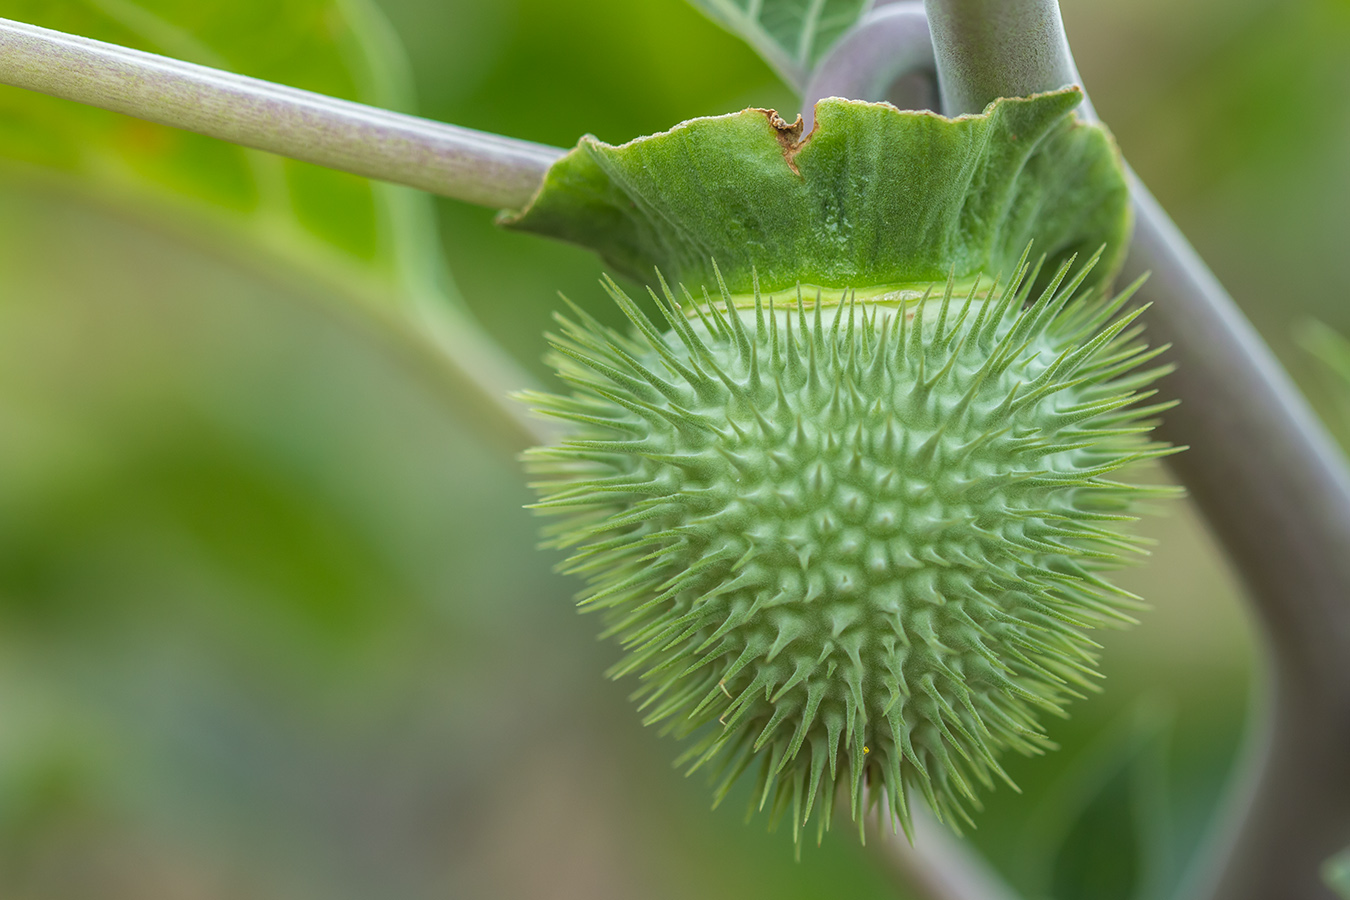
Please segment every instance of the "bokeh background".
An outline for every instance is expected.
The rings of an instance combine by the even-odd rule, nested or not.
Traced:
[[[793,860],[790,835],[743,823],[743,796],[710,813],[706,786],[671,769],[675,746],[638,724],[626,692],[599,674],[614,657],[537,541],[519,466],[461,393],[386,324],[405,304],[440,303],[470,313],[535,379],[558,291],[612,320],[597,285],[601,265],[583,251],[497,230],[490,211],[417,195],[0,87],[0,896],[22,900],[228,900],[402,898],[649,900],[899,896],[847,828]],[[1334,410],[1332,379],[1296,339],[1310,316],[1350,332],[1350,2],[1337,0],[1064,0],[1065,19],[1086,84],[1124,151],[1322,410]],[[613,142],[750,105],[794,109],[792,95],[749,50],[679,0],[0,0],[0,14],[510,135],[567,147],[586,131]],[[1155,605],[1138,629],[1105,635],[1105,690],[1051,726],[1060,752],[1008,765],[1025,793],[994,792],[972,839],[1031,900],[1147,900],[1172,896],[1213,822],[1248,728],[1260,663],[1239,591],[1191,508],[1175,502],[1144,526],[1159,542],[1151,560],[1122,579]]]

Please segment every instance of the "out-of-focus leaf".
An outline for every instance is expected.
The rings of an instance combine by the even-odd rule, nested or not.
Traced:
[[[718,23],[744,39],[779,72],[786,82],[799,91],[803,89],[814,65],[844,32],[856,22],[869,6],[870,0],[689,0],[692,4]]]
[[[1323,877],[1328,886],[1338,893],[1340,897],[1350,900],[1350,848],[1347,849],[1326,862],[1322,871]]]
[[[1041,861],[1032,866],[1030,894],[1064,900],[1156,900],[1169,895],[1180,872],[1175,857],[1174,832],[1168,786],[1168,750],[1171,718],[1144,701],[1098,736],[1095,748],[1071,765],[1034,812],[1027,826],[1028,835],[1039,835],[1022,849]]]
[[[1295,328],[1295,339],[1323,364],[1324,371],[1330,376],[1327,403],[1329,407],[1328,424],[1345,445],[1350,446],[1350,341],[1331,327],[1316,319],[1306,319]]]
[[[318,275],[384,303],[408,302],[408,281],[428,281],[439,263],[432,254],[426,200],[405,190],[90,107],[16,89],[0,89],[0,160],[53,173],[105,200],[109,198],[197,223],[208,242],[226,234]],[[399,52],[378,15],[364,0],[236,0],[230,3],[202,3],[197,0],[0,0],[1,16],[340,97],[387,106],[406,106],[410,100]]]
[[[1052,896],[1066,900],[1073,898],[1095,898],[1099,900],[1129,900],[1136,896],[1140,875],[1138,827],[1131,806],[1131,781],[1129,768],[1122,768],[1114,774],[1082,813],[1055,858],[1052,885]]]
[[[1329,367],[1346,385],[1350,385],[1350,341],[1325,324],[1315,320],[1309,320],[1299,327],[1297,336],[1304,347]]]
[[[479,429],[516,444],[528,438],[523,413],[504,398],[526,380],[466,313],[441,259],[432,198],[427,195],[73,103],[14,89],[0,89],[0,170],[6,162],[23,172],[46,171],[98,197],[172,219],[175,226],[252,263],[280,263],[283,271],[300,273],[344,314],[356,310],[411,357],[449,376],[456,398],[468,398]],[[370,0],[239,0],[205,3],[194,0],[0,0],[1,16],[387,108],[407,108],[412,91],[407,62],[390,26]]]
[[[533,539],[516,468],[454,420],[413,369],[392,359],[379,341],[324,314],[303,293],[109,207],[36,184],[0,187],[0,652],[0,897],[99,900],[331,898],[470,896],[455,835],[480,831],[482,803],[465,804],[464,785],[501,781],[473,768],[485,748],[511,743],[478,717],[484,679],[483,652],[500,673],[518,671],[491,647],[518,651],[511,622],[543,607],[566,626],[573,616],[550,579],[548,560],[529,552]],[[588,642],[559,640],[557,654]]]

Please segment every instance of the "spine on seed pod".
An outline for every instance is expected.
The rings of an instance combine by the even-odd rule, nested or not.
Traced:
[[[1162,372],[1123,293],[1107,292],[1129,235],[1128,202],[1120,161],[1109,134],[1073,114],[1082,96],[1072,89],[993,103],[982,115],[955,119],[838,99],[821,102],[810,136],[763,109],[696,121],[616,148],[588,138],[556,165],[530,207],[506,224],[593,246],[617,272],[652,283],[640,304],[611,280],[604,287],[632,326],[619,332],[574,306],[552,339],[552,361],[570,392],[526,395],[536,409],[569,425],[565,440],[527,453],[551,543],[570,552],[563,569],[585,579],[581,608],[598,611],[626,654],[610,674],[634,679],[643,717],[686,743],[679,762],[711,773],[719,802],[743,775],[754,779],[753,806],[825,830],[841,793],[859,824],[870,800],[908,831],[915,796],[955,827],[971,822],[981,792],[1009,779],[999,761],[1006,750],[1037,754],[1050,747],[1040,720],[1097,686],[1095,627],[1132,622],[1141,600],[1112,585],[1108,572],[1142,547],[1127,531],[1140,499],[1171,491],[1117,479],[1126,466],[1175,451],[1148,438],[1154,418],[1169,407],[1149,387]]]

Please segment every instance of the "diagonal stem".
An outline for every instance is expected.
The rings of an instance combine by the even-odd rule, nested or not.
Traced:
[[[1318,866],[1350,837],[1350,524],[1350,477],[1343,457],[1282,368],[1221,285],[1138,179],[1130,172],[1136,224],[1124,277],[1154,272],[1136,300],[1154,304],[1147,315],[1152,336],[1171,344],[1179,369],[1166,386],[1183,404],[1158,430],[1160,436],[1191,448],[1172,462],[1244,581],[1262,628],[1271,665],[1270,714],[1253,779],[1235,798],[1233,826],[1224,837],[1215,883],[1204,886],[1208,896],[1230,900],[1322,900],[1330,895],[1318,876]],[[951,114],[975,111],[997,96],[1047,90],[1078,80],[1055,0],[925,0],[933,27],[940,82]]]
[[[885,833],[884,824],[878,822],[879,840],[868,843],[886,868],[896,872],[898,882],[918,900],[1021,900],[1018,896],[968,844],[923,810],[916,807],[914,821],[915,838],[913,846],[902,836]]]
[[[391,181],[471,203],[496,208],[521,208],[531,199],[549,165],[564,153],[559,149],[397,113],[0,18],[0,83],[21,87],[359,175]]]

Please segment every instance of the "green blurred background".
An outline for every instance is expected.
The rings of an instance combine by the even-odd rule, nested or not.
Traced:
[[[790,836],[742,824],[742,800],[709,813],[706,785],[672,770],[673,744],[640,727],[620,685],[600,677],[614,652],[570,606],[576,585],[550,572],[557,557],[537,550],[520,469],[450,383],[379,322],[418,302],[468,310],[535,377],[558,290],[611,320],[586,252],[495,229],[490,211],[423,197],[3,87],[0,91],[0,896],[17,900],[344,898],[738,898],[896,897],[895,890],[844,828],[794,862]],[[1321,408],[1331,408],[1331,381],[1291,337],[1309,315],[1350,332],[1350,91],[1350,3],[1345,0],[1065,0],[1065,18],[1085,80],[1126,154]],[[748,105],[793,108],[792,95],[749,50],[676,0],[3,0],[0,14],[561,147],[588,131],[613,142]],[[1151,561],[1122,579],[1155,605],[1138,629],[1106,635],[1106,689],[1051,726],[1061,751],[1008,766],[1025,793],[994,792],[973,839],[1031,900],[1141,900],[1171,896],[1212,820],[1245,732],[1257,660],[1239,592],[1191,508],[1177,502],[1145,526],[1160,543]]]

